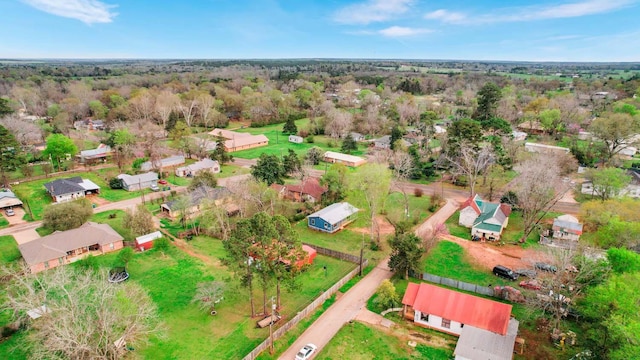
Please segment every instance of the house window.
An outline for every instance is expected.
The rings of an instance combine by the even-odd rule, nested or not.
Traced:
[[[310,219],[310,223],[311,225],[315,225],[315,219]]]
[[[325,229],[329,229],[329,224],[325,223],[324,226]]]
[[[429,314],[421,313],[420,314],[420,320],[426,322],[430,321],[429,320]]]
[[[112,251],[114,248],[114,243],[110,243],[109,246],[109,247]]]
[[[441,325],[444,329],[445,328],[449,329],[450,327],[450,320],[448,319],[442,318],[442,323]]]

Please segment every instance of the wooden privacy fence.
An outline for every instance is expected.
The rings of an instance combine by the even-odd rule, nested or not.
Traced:
[[[427,273],[420,274],[415,274],[419,279],[428,281],[434,283],[456,288],[462,290],[476,293],[487,296],[495,296],[494,291],[492,286],[483,286],[452,279],[439,276]]]
[[[289,321],[273,332],[273,339],[275,340],[281,337],[290,329],[310,314],[326,300],[334,294],[347,282],[357,275],[360,269],[357,267],[350,272],[317,298],[310,304],[298,313]],[[269,348],[272,339],[268,338],[260,344],[242,359],[245,360],[253,360],[263,351]],[[363,262],[363,267],[367,265],[368,261],[366,258]],[[319,253],[320,253],[320,250],[316,249]],[[358,259],[359,264],[359,256]]]
[[[307,243],[303,243],[303,244],[313,248],[320,254],[323,255],[358,264],[359,264],[360,260],[359,256],[349,254],[334,250]]]

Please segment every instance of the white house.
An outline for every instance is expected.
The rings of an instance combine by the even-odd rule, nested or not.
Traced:
[[[158,174],[154,172],[148,172],[143,174],[135,175],[121,174],[116,177],[121,180],[123,189],[127,191],[135,191],[151,187],[153,185],[157,185],[158,178]]]
[[[300,136],[294,135],[289,135],[288,140],[289,142],[294,143],[300,144],[303,143],[304,139]]]
[[[495,240],[499,240],[503,231],[507,226],[511,209],[510,205],[503,203],[493,203],[485,201],[477,194],[469,198],[460,206],[459,225],[471,228],[471,235],[482,239]]]
[[[71,201],[83,198],[87,195],[98,194],[101,188],[90,180],[79,177],[73,177],[65,179],[58,179],[48,183],[42,184],[55,202],[58,203]]]
[[[176,176],[181,177],[192,177],[203,171],[208,171],[215,174],[220,172],[220,166],[218,161],[213,160],[206,158],[193,164],[181,167],[178,167],[175,171]]]
[[[581,234],[583,230],[583,225],[574,216],[568,215],[563,215],[554,219],[553,226],[552,224],[553,237],[554,239],[563,240],[567,240],[578,241]]]
[[[185,163],[185,157],[181,155],[176,155],[166,158],[164,158],[156,162],[149,161],[142,163],[140,169],[143,171],[149,171],[155,168],[159,169],[164,168],[174,167]]]

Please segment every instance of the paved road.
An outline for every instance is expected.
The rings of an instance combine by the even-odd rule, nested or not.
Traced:
[[[312,343],[318,346],[318,353],[322,350],[344,324],[354,319],[365,306],[366,302],[375,292],[377,288],[384,279],[389,279],[393,274],[389,269],[387,265],[389,259],[385,258],[366,276],[362,279],[322,314],[278,359],[293,360],[297,352],[307,343]],[[444,223],[457,209],[458,203],[449,199],[445,205],[416,229],[416,235],[421,236],[428,236],[436,224]]]

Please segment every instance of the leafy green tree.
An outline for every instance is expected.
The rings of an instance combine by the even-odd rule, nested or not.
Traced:
[[[557,132],[561,130],[562,123],[561,112],[559,109],[546,109],[539,113],[540,122],[542,126],[549,134],[553,135]]]
[[[375,302],[381,306],[381,308],[386,309],[392,308],[399,304],[400,304],[400,299],[398,294],[393,283],[388,279],[384,279],[376,291],[377,296]]]
[[[109,138],[107,142],[115,152],[116,162],[118,167],[120,171],[122,171],[126,162],[133,154],[133,149],[137,141],[136,137],[128,129],[124,128],[113,131],[109,134]]]
[[[374,163],[368,163],[361,167],[357,173],[352,177],[351,188],[355,195],[364,200],[368,211],[370,226],[370,231],[371,243],[379,247],[380,243],[380,236],[379,229],[375,220],[375,217],[383,208],[390,189],[392,174],[386,165]]]
[[[296,153],[292,149],[288,149],[288,154],[283,159],[283,166],[285,174],[290,175],[296,173],[302,169],[302,164],[300,159]]]
[[[256,164],[251,167],[251,174],[256,180],[265,182],[268,186],[274,183],[283,184],[283,177],[286,175],[282,164],[279,158],[275,155],[270,155],[262,152]]]
[[[216,142],[216,147],[212,153],[211,151],[210,158],[217,161],[222,165],[233,161],[233,156],[228,153],[224,145],[225,140],[221,137],[217,137]]]
[[[106,117],[109,110],[101,101],[97,100],[93,100],[89,102],[89,108],[93,117],[97,119],[103,119]]]
[[[125,210],[125,213],[123,221],[123,226],[131,231],[132,235],[136,237],[147,234],[153,232],[155,228],[153,220],[153,216],[144,204],[138,204],[136,208],[133,212],[129,209]]]
[[[591,123],[590,130],[592,134],[603,142],[603,151],[606,161],[609,161],[618,153],[628,146],[627,144],[632,143],[631,138],[637,134],[640,129],[640,116],[634,116],[624,113],[609,113],[597,118]]]
[[[21,148],[19,144],[12,133],[7,130],[4,126],[0,125],[0,181],[6,186],[8,186],[8,180],[7,172],[14,171],[21,165],[25,163],[25,159],[21,154]]]
[[[9,102],[9,100],[4,98],[0,98],[0,117],[13,113],[13,109],[11,109]]]
[[[638,312],[638,303],[640,303],[640,271],[631,273],[617,274],[610,277],[608,281],[587,291],[585,298],[580,303],[580,311],[584,318],[586,340],[589,344],[596,358],[603,359],[619,360],[636,358],[640,347],[640,312]]]
[[[341,148],[341,151],[345,153],[350,154],[352,150],[353,151],[357,150],[357,144],[355,140],[353,138],[351,134],[348,134],[343,141]]]
[[[595,196],[604,201],[608,199],[619,195],[631,181],[631,177],[627,175],[624,170],[612,167],[603,167],[605,168],[589,169],[586,171],[585,178],[592,182],[593,190],[592,196]]]
[[[322,201],[326,206],[342,200],[346,197],[346,193],[348,188],[347,177],[347,167],[342,164],[333,164],[323,175],[320,180],[321,185],[327,187],[327,192],[322,196]]]
[[[606,225],[597,230],[596,244],[601,247],[606,249],[612,247],[634,247],[640,244],[640,222],[629,222],[621,220],[618,216],[613,216],[608,221]]]
[[[314,165],[318,165],[322,159],[324,154],[322,150],[319,148],[315,146],[308,150],[308,151],[305,157],[306,160],[309,164]]]
[[[509,135],[513,132],[510,125],[505,119],[495,117],[481,123],[482,128],[487,130],[491,130],[495,134],[500,134]]]
[[[623,248],[611,248],[607,250],[607,258],[613,272],[618,274],[640,272],[640,254]]]
[[[423,254],[423,249],[421,239],[414,234],[410,233],[401,233],[389,239],[389,244],[391,248],[391,255],[389,259],[389,268],[396,273],[401,274],[405,280],[408,279],[410,272],[416,272],[420,271],[420,260]]]
[[[79,227],[88,221],[93,214],[93,209],[91,203],[85,199],[76,200],[76,201],[50,205],[46,207],[43,212],[43,226],[53,231],[63,231]]]
[[[479,149],[479,144],[481,141],[483,134],[481,125],[476,121],[469,119],[463,118],[452,123],[447,132],[447,141],[445,149],[447,155],[452,158],[457,157],[459,153],[461,144],[464,143],[470,144]]]
[[[283,127],[283,129],[282,133],[285,134],[296,134],[298,131],[295,121],[292,117],[289,117]]]
[[[478,106],[474,118],[482,122],[487,121],[495,117],[498,104],[502,96],[501,89],[494,83],[488,82],[481,88],[477,94],[477,98]]]
[[[54,160],[57,165],[58,171],[60,168],[60,161],[66,158],[68,153],[69,156],[74,156],[78,151],[77,147],[71,139],[61,134],[52,134],[47,137],[46,142],[46,147],[42,154],[44,158],[50,157]]]
[[[118,260],[118,264],[126,267],[128,263],[133,259],[134,253],[133,249],[130,247],[125,247],[118,253],[117,260]]]
[[[118,177],[114,177],[110,179],[109,180],[109,187],[112,189],[122,189],[122,180],[117,178]]]
[[[396,142],[402,138],[403,137],[403,133],[399,128],[398,126],[394,126],[392,129],[390,137],[390,150],[394,150]]]
[[[163,237],[154,240],[153,243],[153,248],[159,251],[164,252],[168,250],[169,250],[170,243],[171,244],[167,238],[163,236]]]
[[[188,187],[188,191],[192,191],[201,186],[207,186],[214,189],[217,185],[217,180],[215,176],[216,175],[209,171],[201,171],[195,175],[192,180]]]

